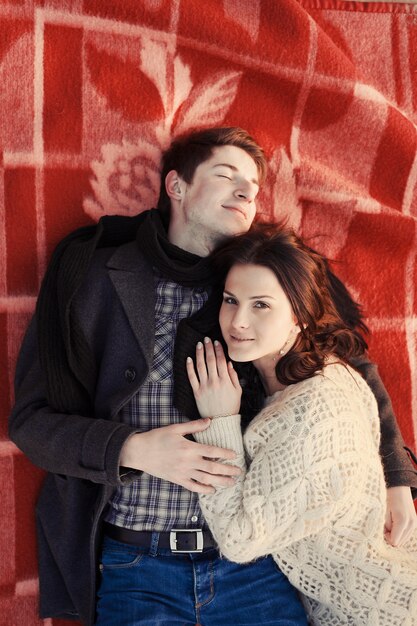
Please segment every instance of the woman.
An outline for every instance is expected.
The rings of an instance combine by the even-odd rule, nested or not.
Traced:
[[[417,621],[417,538],[415,533],[403,548],[393,548],[384,541],[386,489],[379,453],[379,421],[375,398],[364,380],[347,362],[364,351],[365,344],[359,334],[346,327],[340,318],[329,295],[325,266],[322,257],[309,249],[291,232],[261,228],[223,244],[214,259],[227,273],[219,322],[230,358],[237,362],[253,362],[268,397],[264,409],[252,420],[242,440],[239,411],[241,392],[238,376],[231,362],[227,363],[221,345],[208,339],[197,345],[195,368],[191,358],[187,358],[187,371],[201,417],[211,417],[211,427],[195,436],[199,441],[234,449],[242,472],[234,485],[200,497],[204,514],[223,554],[232,561],[245,562],[271,553],[282,571],[303,595],[310,622],[315,625],[412,626]]]

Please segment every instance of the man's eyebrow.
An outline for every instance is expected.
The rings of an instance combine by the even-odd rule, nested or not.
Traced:
[[[221,167],[221,166],[230,168],[233,171],[239,171],[237,167],[231,164],[225,163],[217,163],[212,167]],[[250,181],[252,182],[258,186],[259,186],[259,182],[257,178],[256,180],[255,178]]]

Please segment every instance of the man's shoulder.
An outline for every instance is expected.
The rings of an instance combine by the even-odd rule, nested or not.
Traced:
[[[152,269],[144,256],[139,249],[136,242],[130,242],[121,245],[96,249],[93,254],[87,271],[83,280],[80,286],[80,291],[85,292],[91,289],[94,291],[111,282],[112,271],[125,271],[130,273],[134,272],[140,275],[148,271],[152,272]]]

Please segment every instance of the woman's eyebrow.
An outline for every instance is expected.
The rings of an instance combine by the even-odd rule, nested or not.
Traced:
[[[268,298],[266,299],[271,299],[275,300],[275,298],[273,296],[269,295],[258,295],[248,298],[251,299],[263,299]]]
[[[255,299],[267,298],[275,300],[275,299],[273,296],[269,295],[258,295],[254,296],[252,296],[248,299],[252,300]],[[225,289],[223,293],[233,297],[236,298],[236,297],[233,293],[226,290]]]

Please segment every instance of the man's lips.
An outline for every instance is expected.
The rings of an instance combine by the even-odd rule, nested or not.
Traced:
[[[238,206],[224,205],[222,205],[223,208],[237,212],[243,216],[245,220],[246,218],[247,220],[247,215],[245,210],[242,208]]]

